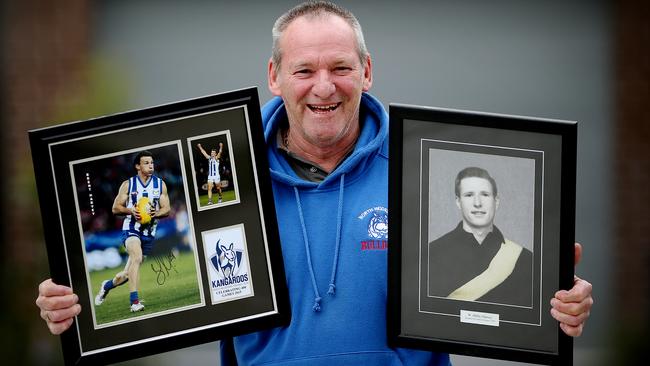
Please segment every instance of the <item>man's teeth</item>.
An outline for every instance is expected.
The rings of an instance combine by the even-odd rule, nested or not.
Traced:
[[[334,103],[336,104],[326,105],[322,105],[318,106],[314,105],[309,105],[309,108],[314,111],[319,112],[326,112],[335,110],[338,106],[338,103]]]

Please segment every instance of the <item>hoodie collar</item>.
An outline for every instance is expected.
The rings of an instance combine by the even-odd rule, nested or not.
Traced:
[[[281,97],[275,97],[265,104],[262,111],[265,138],[267,145],[271,175],[273,179],[295,187],[308,188],[332,188],[338,185],[342,174],[346,174],[348,181],[352,181],[364,171],[369,159],[382,150],[386,138],[388,126],[388,115],[379,101],[368,93],[362,93],[359,117],[361,125],[361,131],[355,147],[351,154],[333,171],[321,182],[309,182],[302,179],[297,176],[283,155],[277,148],[275,141],[277,130],[288,123],[286,110]]]

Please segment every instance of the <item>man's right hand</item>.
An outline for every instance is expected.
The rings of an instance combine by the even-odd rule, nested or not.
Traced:
[[[39,285],[39,295],[36,300],[36,304],[40,309],[40,315],[45,321],[51,333],[56,335],[60,334],[69,328],[72,324],[74,317],[80,313],[81,307],[78,303],[78,296],[72,292],[71,288],[64,286],[55,284],[51,279],[47,279]]]

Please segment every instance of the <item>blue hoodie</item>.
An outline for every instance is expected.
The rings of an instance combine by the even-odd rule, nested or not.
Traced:
[[[449,365],[449,355],[388,347],[386,338],[387,254],[388,115],[379,101],[368,94],[362,94],[360,111],[361,132],[354,151],[320,184],[299,179],[277,148],[276,137],[278,129],[287,123],[286,111],[281,98],[277,97],[269,101],[262,109],[263,122],[285,268],[291,303],[292,319],[289,326],[236,337],[233,341],[239,365],[263,364],[268,365],[404,365]]]

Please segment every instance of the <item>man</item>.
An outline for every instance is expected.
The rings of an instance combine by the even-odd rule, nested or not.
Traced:
[[[213,204],[212,197],[212,188],[216,186],[218,194],[218,203],[222,203],[222,190],[220,180],[219,168],[223,149],[223,143],[219,142],[219,149],[218,153],[215,149],[212,149],[210,155],[204,150],[200,143],[197,145],[199,149],[202,154],[208,161],[208,175],[207,179],[208,201],[208,205]]]
[[[170,204],[165,183],[161,178],[154,176],[154,166],[153,155],[146,150],[137,154],[134,159],[133,164],[137,174],[122,183],[113,204],[112,211],[114,215],[126,215],[122,225],[123,235],[123,243],[128,254],[128,259],[123,271],[117,273],[113,279],[103,281],[95,298],[95,306],[101,306],[111,290],[128,282],[130,294],[130,312],[144,311],[144,306],[140,301],[138,292],[139,286],[139,269],[144,257],[152,251],[158,220],[169,215],[170,209]]]
[[[236,357],[240,364],[361,364],[384,365],[407,363],[445,365],[449,363],[448,355],[402,349],[390,349],[386,343],[386,250],[364,250],[361,242],[369,239],[368,225],[373,213],[387,213],[387,114],[380,102],[365,92],[372,86],[372,63],[364,43],[360,26],[352,14],[330,3],[318,2],[298,5],[279,18],[273,28],[274,48],[268,66],[269,88],[276,97],[266,104],[262,111],[280,235],[291,302],[293,320],[289,326],[237,337],[233,341]],[[37,304],[52,333],[58,334],[70,326],[72,319],[80,310],[70,289],[47,280],[41,284]],[[554,316],[567,324],[562,328],[573,335],[579,335],[591,305],[591,286],[580,280],[571,292],[562,292],[554,303]]]
[[[476,167],[468,167],[459,172],[455,180],[455,188],[456,204],[461,213],[462,220],[452,231],[429,243],[429,274],[428,295],[445,297],[456,300],[481,301],[524,306],[532,306],[532,253],[527,249],[505,238],[499,229],[493,223],[499,203],[497,186],[495,181],[486,170]]]

